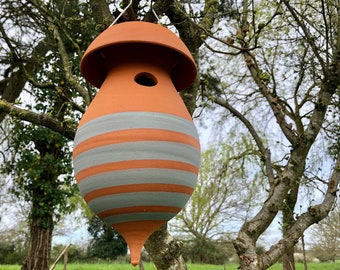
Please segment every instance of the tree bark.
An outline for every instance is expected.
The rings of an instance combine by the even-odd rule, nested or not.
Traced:
[[[68,123],[59,121],[51,116],[45,114],[41,114],[14,106],[15,105],[4,100],[0,100],[0,111],[10,115],[37,125],[46,127],[54,131],[59,133],[68,139],[73,140],[76,132],[76,125],[72,120]]]
[[[106,0],[91,0],[89,1],[93,14],[94,20],[95,20],[100,31],[104,31],[112,22],[114,18],[113,18]]]
[[[45,270],[49,269],[50,258],[51,254],[51,246],[53,227],[53,219],[52,214],[44,216],[46,217],[35,220],[37,219],[32,219],[30,226],[30,236],[29,250],[21,268],[21,270]],[[42,226],[42,224],[46,224],[48,226]],[[35,206],[32,207],[35,208]]]
[[[46,43],[46,39],[44,39],[39,42],[35,48],[34,48],[30,57],[26,59],[21,59],[21,56],[16,56],[18,59],[15,64],[15,66],[10,67],[10,76],[4,80],[0,81],[0,98],[12,104],[20,95],[25,85],[29,79],[29,76],[33,76],[42,66],[44,62],[37,60],[44,56],[48,52],[49,48]],[[0,121],[1,123],[8,112],[4,111],[0,107]],[[16,52],[12,52],[14,56]],[[16,67],[18,70],[14,71]]]
[[[286,250],[284,254],[283,253],[282,262],[282,266],[283,270],[295,270],[294,250],[294,245],[292,248]]]
[[[176,240],[168,233],[167,229],[167,225],[164,225],[158,230],[152,234],[146,243],[145,247],[152,259],[155,265],[158,270],[186,270],[187,268],[184,260],[181,255],[182,243]]]
[[[210,31],[215,21],[216,17],[216,13],[218,1],[207,0],[204,7],[203,12],[203,16],[200,22],[196,23],[190,18],[188,14],[183,7],[178,1],[174,1],[165,11],[171,22],[175,25],[180,37],[189,49],[198,66],[199,60],[199,55],[198,55],[200,46],[202,45],[206,38],[205,33]],[[193,114],[196,108],[196,102],[199,86],[199,78],[189,87],[185,91],[181,92],[181,96],[188,110],[191,115]]]
[[[286,237],[289,230],[294,224],[295,223],[294,214],[294,209],[297,201],[299,185],[299,181],[292,181],[291,186],[290,192],[289,192],[282,208],[282,217],[283,227],[282,229],[283,233],[283,237]],[[295,270],[294,249],[294,245],[292,248],[286,249],[284,253],[283,252],[282,262],[283,270]]]

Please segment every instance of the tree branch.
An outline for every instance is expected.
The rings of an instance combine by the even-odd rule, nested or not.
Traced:
[[[76,103],[71,99],[69,97],[62,88],[58,86],[51,82],[52,83],[40,83],[36,81],[31,77],[30,76],[26,70],[24,70],[28,79],[29,82],[34,86],[41,89],[48,88],[52,89],[56,91],[57,91],[58,95],[62,96],[67,103],[68,103],[75,109],[83,114],[85,113],[85,108],[84,108]]]
[[[45,114],[39,114],[29,110],[24,109],[17,107],[13,104],[6,101],[2,99],[0,102],[0,111],[15,117],[22,120],[27,121],[31,123],[43,126],[48,128],[62,135],[71,140],[73,140],[75,136],[76,130],[75,124],[72,120],[70,123],[60,122],[56,120],[56,119]]]
[[[154,12],[158,15],[160,15],[166,13],[166,12],[169,7],[169,6],[173,4],[174,0],[165,0],[161,1],[157,1],[152,5],[152,9],[149,10],[144,17],[143,21],[152,22],[157,22],[157,19],[154,13]]]
[[[339,186],[340,182],[340,155],[338,155],[336,163],[331,177],[328,183],[328,187],[323,201],[322,203],[311,207],[309,207],[308,211],[299,216],[292,227],[288,230],[283,239],[273,246],[265,253],[262,256],[263,269],[267,269],[269,267],[281,257],[283,252],[286,248],[294,246],[299,239],[303,234],[305,230],[313,224],[317,223],[326,217],[331,210],[334,203],[336,199]]]
[[[203,35],[204,31],[208,31],[209,32],[213,25],[215,20],[216,9],[219,1],[210,0],[206,0],[204,8],[204,16],[198,25],[189,17],[182,4],[177,1],[172,1],[172,3],[166,11],[166,15],[167,15],[171,22],[176,28],[179,32],[180,37],[189,49],[198,65],[198,54],[200,46],[201,46],[206,38],[206,35]],[[184,91],[181,94],[181,98],[182,97],[185,104],[191,114],[192,115],[196,108],[196,100],[199,87],[199,81],[197,78],[194,83]]]
[[[76,90],[83,98],[86,104],[89,105],[91,101],[91,98],[88,91],[81,86],[75,79],[72,73],[70,62],[67,52],[65,48],[57,27],[58,26],[54,26],[54,30],[53,32],[54,36],[57,41],[57,43],[59,51],[62,61],[66,79],[69,83],[69,84],[73,86]]]
[[[282,109],[279,98],[274,95],[270,90],[270,88],[267,84],[265,76],[261,72],[261,71],[256,63],[255,58],[248,52],[244,52],[244,58],[249,71],[255,82],[259,88],[262,94],[266,99],[271,108],[276,119],[282,131],[290,143],[295,144],[296,142],[296,136],[293,131],[291,124],[287,123],[285,119],[285,115]]]
[[[89,1],[92,11],[93,11],[94,19],[98,27],[101,31],[105,30],[112,22],[113,21],[113,17],[111,13],[108,5],[106,0],[91,0]]]
[[[182,4],[177,1],[172,1],[172,3],[166,11],[166,14],[179,32],[181,38],[188,47],[190,51],[194,54],[194,58],[197,59],[197,53],[199,48],[203,43],[207,35],[203,35],[204,30],[209,32],[213,25],[215,21],[218,1],[210,0],[206,0],[203,12],[204,15],[198,25],[189,17]]]
[[[42,68],[43,62],[38,60],[40,58],[44,56],[48,52],[49,48],[46,43],[46,39],[42,39],[33,49],[30,58],[23,59],[21,56],[19,64],[18,62],[19,69],[10,74],[10,75],[1,86],[1,94],[2,92],[1,98],[5,100],[10,103],[12,103],[18,98],[24,87],[28,79],[27,75],[27,74],[32,75],[40,69]],[[0,123],[4,119],[5,115],[2,111],[0,114]],[[25,69],[27,73],[26,75]]]
[[[291,6],[288,0],[283,0],[283,2],[295,20],[301,28],[305,36],[307,43],[311,46],[313,53],[318,60],[322,68],[323,72],[323,74],[327,74],[327,68],[323,59],[319,52],[319,50],[316,45],[314,41],[315,40],[305,24],[303,20],[301,20],[302,16],[298,13],[298,11]]]
[[[275,183],[274,175],[271,158],[271,153],[269,149],[265,147],[260,137],[248,119],[240,112],[226,101],[218,98],[205,95],[206,97],[210,99],[215,103],[225,108],[242,122],[246,127],[253,138],[261,154],[261,160],[265,163],[266,173],[270,184],[272,187]]]

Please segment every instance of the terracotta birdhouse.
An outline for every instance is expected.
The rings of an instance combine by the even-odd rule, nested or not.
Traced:
[[[156,230],[177,214],[189,199],[195,186],[200,163],[200,147],[197,132],[190,116],[178,92],[189,86],[196,77],[196,67],[190,52],[181,40],[171,31],[160,25],[143,22],[126,22],[109,27],[92,42],[81,60],[81,70],[86,80],[100,89],[80,121],[74,143],[73,160],[76,180],[80,191],[91,210],[123,236],[129,246],[132,265],[138,265],[140,258],[140,252],[147,238]]]

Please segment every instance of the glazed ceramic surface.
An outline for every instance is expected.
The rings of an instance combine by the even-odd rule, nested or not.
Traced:
[[[142,22],[127,22],[110,27],[94,40],[85,53],[81,65],[81,69],[86,79],[100,89],[81,120],[75,137],[73,157],[75,174],[79,189],[91,210],[107,223],[113,226],[126,240],[130,248],[131,260],[134,265],[138,264],[141,249],[150,234],[177,214],[189,199],[195,187],[200,163],[200,146],[196,129],[188,112],[178,92],[192,83],[196,75],[195,64],[188,50],[180,39],[169,30],[159,25]]]

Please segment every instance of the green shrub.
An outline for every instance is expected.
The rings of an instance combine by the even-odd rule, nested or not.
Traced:
[[[21,264],[25,256],[25,254],[24,252],[17,249],[14,243],[0,242],[0,264]]]
[[[193,263],[208,264],[224,264],[228,260],[225,249],[222,244],[208,239],[194,239],[193,241],[185,243],[183,247],[183,256],[185,260]]]

